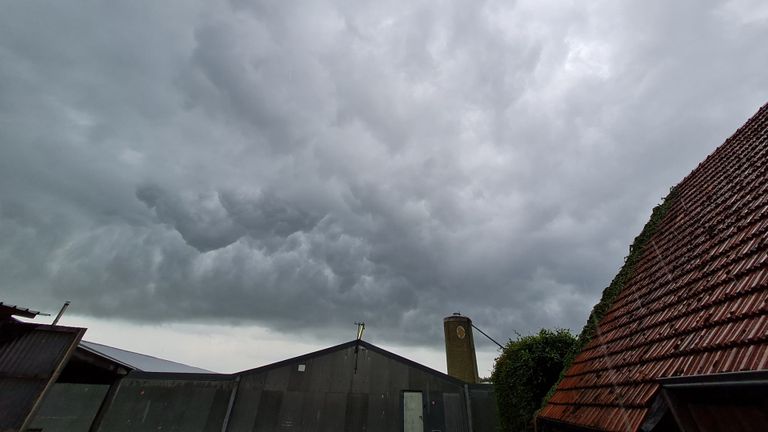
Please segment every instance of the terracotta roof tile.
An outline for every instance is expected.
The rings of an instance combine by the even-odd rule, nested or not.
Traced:
[[[659,388],[657,380],[663,377],[768,369],[768,108],[767,104],[677,186],[668,211],[642,253],[631,278],[599,324],[596,335],[575,358],[548,404],[540,413],[540,418],[604,430],[637,430],[641,425]]]

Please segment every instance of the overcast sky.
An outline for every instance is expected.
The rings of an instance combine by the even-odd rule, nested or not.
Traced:
[[[90,326],[86,338],[159,355],[215,370],[243,369],[352,339],[355,321],[366,321],[368,340],[443,370],[442,317],[458,311],[471,317],[480,328],[502,341],[546,327],[579,329],[627,254],[628,247],[662,197],[768,99],[768,3],[762,0],[528,1],[136,1],[19,1],[1,1],[0,37],[0,300],[54,313],[65,299],[73,302],[67,324]],[[483,376],[496,353],[492,344],[477,338]]]

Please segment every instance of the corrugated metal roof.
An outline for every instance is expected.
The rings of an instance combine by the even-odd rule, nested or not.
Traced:
[[[0,431],[19,430],[28,422],[52,381],[54,381],[86,329],[6,321],[0,323],[0,394],[7,397],[0,397]]]
[[[768,103],[677,186],[670,208],[646,247],[632,277],[598,326],[597,335],[576,358],[549,403],[540,413],[540,418],[604,430],[638,430],[659,388],[658,378],[768,369]]]
[[[213,373],[211,371],[164,359],[121,349],[114,347],[93,342],[85,341],[81,341],[79,347],[93,353],[118,363],[130,369],[141,371],[150,372],[189,373]]]
[[[47,316],[50,314],[43,313],[14,305],[11,305],[0,302],[0,318],[7,318],[13,316],[19,316],[27,318],[33,318],[39,315],[43,315]]]

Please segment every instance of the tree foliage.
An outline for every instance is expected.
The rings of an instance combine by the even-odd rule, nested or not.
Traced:
[[[543,398],[552,385],[558,380],[566,359],[573,351],[577,340],[568,330],[560,329],[554,331],[543,329],[536,335],[520,337],[515,341],[509,341],[496,361],[492,375],[502,428],[506,431],[522,431],[533,430],[533,418],[536,411],[541,407]]]

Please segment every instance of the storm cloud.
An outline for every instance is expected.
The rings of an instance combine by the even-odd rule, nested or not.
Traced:
[[[237,1],[5,2],[0,19],[0,280],[3,300],[49,310],[67,299],[80,314],[145,322],[192,321],[258,325],[336,339],[360,319],[381,339],[406,344],[440,343],[440,318],[459,310],[500,340],[543,327],[580,328],[592,306],[621,264],[629,245],[661,198],[768,99],[768,7],[762,1],[598,1],[585,4],[556,1],[404,2],[328,1],[281,2]]]

